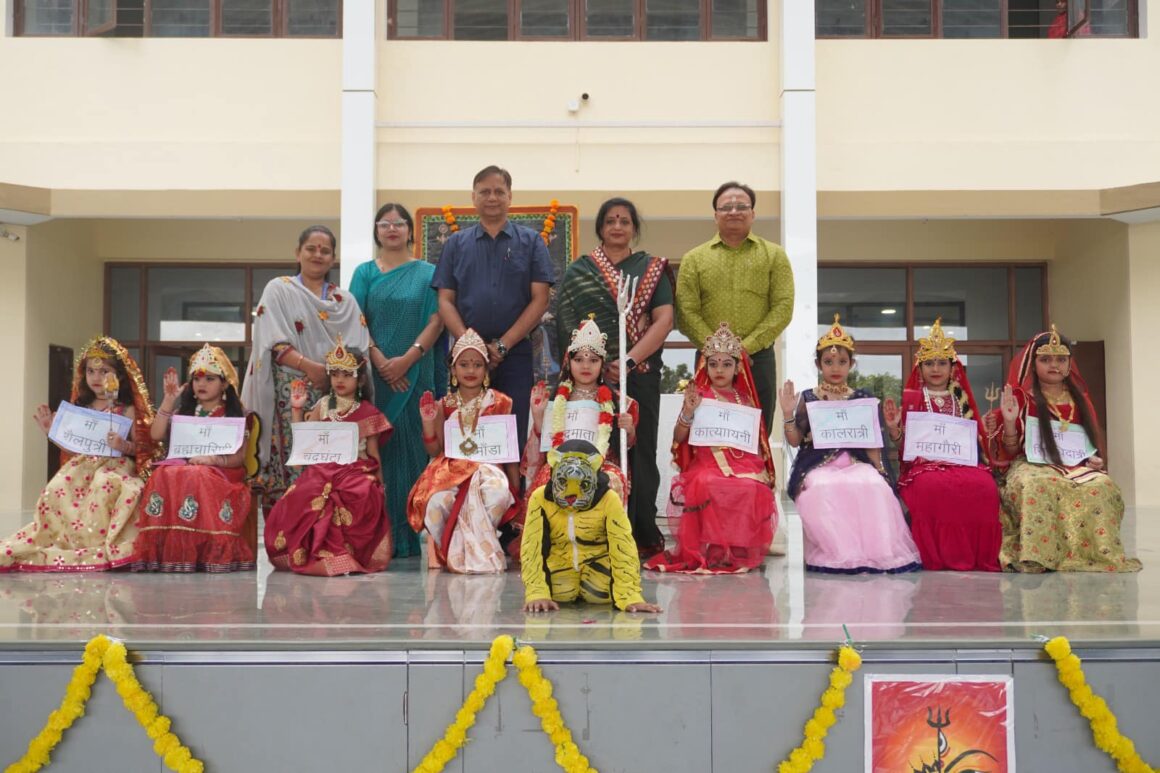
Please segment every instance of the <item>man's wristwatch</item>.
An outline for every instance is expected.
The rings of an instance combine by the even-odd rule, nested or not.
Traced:
[[[508,348],[501,339],[498,338],[493,341],[501,358],[506,358],[509,352]]]
[[[637,366],[637,362],[631,357],[626,357],[625,362],[626,372],[630,373],[635,370]]]

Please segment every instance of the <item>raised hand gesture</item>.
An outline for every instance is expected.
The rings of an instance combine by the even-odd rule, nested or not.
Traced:
[[[1000,402],[1000,408],[1005,423],[1014,424],[1017,420],[1019,416],[1019,405],[1016,399],[1011,384],[1004,385],[1002,396]]]
[[[899,407],[892,398],[886,398],[883,404],[883,411],[885,422],[890,430],[895,430],[900,429],[902,413]]]
[[[702,397],[697,388],[696,384],[691,382],[685,387],[682,412],[686,416],[692,416],[702,401]]]
[[[794,384],[792,380],[786,380],[778,393],[778,401],[781,409],[786,420],[792,419],[797,408],[800,396],[795,390]]]
[[[185,384],[179,384],[177,372],[174,367],[170,367],[165,372],[163,378],[163,393],[165,398],[171,398],[176,399],[185,387]]]
[[[290,402],[292,408],[300,410],[304,409],[309,399],[309,395],[306,383],[300,379],[295,379],[291,384]]]
[[[41,404],[34,410],[33,418],[41,429],[47,434],[50,430],[53,419],[53,413],[47,404]]]
[[[433,396],[431,391],[425,391],[420,398],[419,410],[421,418],[424,424],[433,422],[436,418],[438,411],[438,406]]]
[[[533,418],[537,427],[541,427],[548,400],[548,391],[544,381],[539,381],[533,388],[530,395],[531,407]]]

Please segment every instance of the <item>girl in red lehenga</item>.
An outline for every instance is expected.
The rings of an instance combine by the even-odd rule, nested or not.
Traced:
[[[747,571],[759,567],[772,541],[777,523],[777,512],[773,494],[775,475],[773,460],[765,433],[759,431],[759,454],[726,447],[691,446],[687,443],[695,409],[706,399],[760,408],[748,359],[740,340],[723,321],[716,332],[706,340],[694,382],[686,388],[683,406],[674,433],[675,460],[681,472],[673,479],[669,508],[670,524],[678,542],[675,550],[655,556],[644,564],[646,569],[670,572],[731,573]]]
[[[455,343],[451,353],[451,391],[437,403],[428,391],[421,397],[420,406],[424,445],[432,459],[411,490],[408,501],[407,519],[415,532],[428,531],[428,566],[463,573],[498,573],[506,570],[506,559],[497,530],[515,516],[513,491],[518,491],[518,464],[512,463],[503,466],[461,458],[448,458],[444,452],[444,424],[454,415],[465,437],[460,447],[468,454],[479,417],[510,415],[513,405],[510,397],[489,387],[487,345],[477,332],[469,328]]]
[[[888,398],[883,405],[884,416],[891,438],[902,451],[906,417],[911,412],[932,412],[976,421],[979,445],[978,463],[973,467],[921,458],[901,462],[898,490],[910,513],[912,534],[925,570],[1000,571],[998,556],[1002,536],[998,489],[990,471],[986,454],[986,433],[967,378],[965,367],[958,361],[953,339],[942,334],[941,320],[936,320],[928,338],[920,338],[913,368],[904,388],[901,408]]]
[[[156,465],[142,496],[143,507],[137,521],[138,534],[134,547],[133,571],[192,572],[196,571],[221,572],[255,569],[254,551],[243,533],[252,497],[245,479],[244,446],[235,452],[169,460]],[[168,441],[171,415],[217,418],[245,416],[238,394],[238,380],[235,368],[221,349],[207,344],[190,359],[189,382],[179,387],[176,369],[169,368],[163,379],[164,394],[151,430],[153,440]]]
[[[392,426],[370,399],[363,399],[366,382],[365,361],[346,349],[340,336],[334,349],[327,354],[325,365],[331,388],[304,416],[308,395],[306,383],[296,380],[291,387],[292,421],[352,422],[358,424],[359,442],[358,458],[350,464],[325,463],[308,466],[272,509],[266,520],[264,535],[266,549],[274,568],[318,577],[384,570],[392,557],[391,525],[386,512],[379,449],[389,437]]]

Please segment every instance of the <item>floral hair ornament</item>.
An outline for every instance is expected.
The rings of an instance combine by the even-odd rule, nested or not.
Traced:
[[[207,374],[219,376],[237,391],[239,389],[238,378],[236,370],[223,350],[207,343],[191,357],[189,368],[190,377]]]
[[[325,361],[325,369],[328,374],[337,371],[357,374],[361,364],[354,354],[345,347],[341,334],[339,334],[335,347],[327,353]]]
[[[456,340],[451,352],[451,357],[452,363],[456,362],[463,352],[469,350],[477,351],[483,358],[486,364],[489,358],[486,342],[474,329],[468,328],[463,335]]]
[[[1036,356],[1047,355],[1059,355],[1071,357],[1071,353],[1069,348],[1066,344],[1062,343],[1061,338],[1054,323],[1051,326],[1051,334],[1048,342],[1040,346],[1036,350]]]
[[[941,317],[939,316],[931,327],[929,337],[919,338],[919,348],[914,358],[918,363],[939,359],[944,359],[952,361],[956,360],[957,354],[954,348],[955,339],[944,334],[941,327]]]
[[[846,348],[851,353],[855,353],[855,346],[854,341],[851,337],[840,324],[840,314],[835,313],[833,323],[829,331],[819,339],[817,346],[817,351],[822,351],[828,348],[831,354],[837,353],[837,347]]]
[[[727,354],[738,360],[742,357],[743,347],[741,338],[732,332],[727,322],[722,321],[715,332],[706,338],[701,353],[706,358],[715,354]]]
[[[607,334],[602,333],[594,319],[594,314],[582,321],[578,329],[572,331],[571,341],[567,351],[570,354],[586,349],[591,351],[602,359],[607,359]]]

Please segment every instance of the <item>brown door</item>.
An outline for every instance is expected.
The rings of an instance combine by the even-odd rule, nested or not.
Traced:
[[[1074,343],[1072,350],[1074,359],[1088,387],[1092,402],[1106,435],[1108,431],[1106,404],[1105,356],[1104,341],[1099,341],[1079,341]],[[1110,447],[1111,440],[1108,436],[1107,441]],[[1109,468],[1112,461],[1108,460]]]
[[[74,352],[72,348],[54,345],[50,345],[49,350],[48,388],[47,403],[54,412],[61,402],[69,400],[72,386]],[[47,452],[47,481],[60,469],[60,449],[49,441]]]

